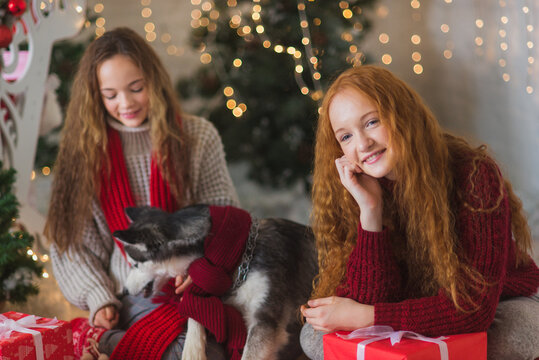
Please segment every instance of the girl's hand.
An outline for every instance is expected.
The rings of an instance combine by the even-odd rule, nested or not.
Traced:
[[[119,318],[119,313],[115,306],[109,305],[102,308],[97,311],[94,317],[94,321],[93,322],[96,327],[102,327],[108,330],[114,328],[118,324]]]
[[[340,180],[343,185],[350,193],[357,203],[360,208],[360,220],[362,228],[367,231],[378,232],[382,230],[382,212],[383,208],[382,189],[377,179],[366,174],[357,166],[349,162],[345,155],[335,160],[336,167],[339,174]]]
[[[351,299],[347,298],[332,296],[333,297],[321,298],[308,301],[308,308],[302,305],[301,311],[307,322],[316,330],[327,332],[332,332],[338,330],[344,330],[349,331],[373,325],[374,323],[374,306],[361,304]]]
[[[178,275],[175,279],[175,288],[176,286],[175,293],[178,294],[182,294],[188,286],[192,283],[192,279],[189,275],[184,279],[183,275]]]

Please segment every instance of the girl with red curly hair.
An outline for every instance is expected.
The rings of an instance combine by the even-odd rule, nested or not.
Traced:
[[[488,331],[488,359],[533,359],[539,356],[539,299],[536,294],[539,286],[539,270],[528,254],[531,249],[531,234],[519,200],[484,146],[474,148],[463,139],[444,132],[433,115],[416,92],[386,69],[373,66],[361,66],[345,71],[333,83],[325,96],[317,131],[315,154],[312,221],[318,247],[320,272],[315,282],[312,298],[302,310],[306,320],[301,339],[305,353],[312,359],[322,359],[322,334],[338,330],[352,330],[373,325],[390,325],[396,330],[408,330],[431,336]]]

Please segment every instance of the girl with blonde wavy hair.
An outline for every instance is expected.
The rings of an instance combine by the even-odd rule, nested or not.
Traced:
[[[149,205],[157,206],[169,211],[194,203],[238,206],[238,199],[226,166],[224,151],[219,135],[213,125],[204,119],[182,114],[169,76],[154,50],[135,32],[126,28],[119,28],[108,32],[93,41],[85,51],[75,76],[58,155],[54,169],[55,176],[45,233],[51,244],[51,254],[55,277],[66,299],[83,310],[89,310],[89,319],[79,318],[72,321],[76,355],[85,359],[104,358],[111,354],[126,332],[136,321],[154,310],[157,305],[141,296],[124,295],[123,291],[129,268],[129,264],[121,244],[111,237],[114,231],[126,228],[129,222],[124,212],[125,207]],[[181,334],[165,351],[163,359],[179,358],[182,349],[183,339]],[[224,358],[224,351],[210,339],[207,349],[210,358]],[[189,283],[179,276],[177,282],[179,292]]]
[[[319,274],[314,284],[312,299],[301,309],[306,321],[301,337],[303,349],[310,359],[323,359],[322,334],[338,330],[352,330],[373,325],[388,325],[397,330],[409,330],[429,336],[436,336],[488,330],[488,359],[533,359],[539,356],[539,299],[536,294],[539,286],[539,269],[528,254],[531,250],[531,236],[521,204],[484,146],[474,148],[463,139],[444,132],[433,115],[416,92],[386,69],[374,66],[361,66],[344,71],[332,84],[324,98],[316,136],[312,220],[319,256]]]

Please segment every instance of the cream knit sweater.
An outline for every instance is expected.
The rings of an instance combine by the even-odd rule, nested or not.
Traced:
[[[117,297],[122,291],[129,270],[129,266],[115,245],[103,213],[97,201],[92,204],[93,217],[88,220],[83,232],[83,240],[80,246],[73,246],[61,255],[53,244],[50,250],[54,274],[63,293],[67,300],[81,309],[90,311],[89,317],[91,324],[97,310],[107,305],[112,304],[120,308],[121,304]],[[225,156],[221,140],[214,126],[206,120],[197,117],[184,115],[182,119],[184,130],[190,139],[190,152],[189,167],[192,190],[192,198],[188,198],[188,203],[198,203],[239,206],[239,202],[226,165]],[[113,120],[108,123],[120,133],[129,179],[136,206],[150,205],[149,185],[151,158],[151,144],[148,124],[135,128],[128,128]]]

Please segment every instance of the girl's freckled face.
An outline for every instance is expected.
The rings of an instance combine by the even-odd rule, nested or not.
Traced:
[[[394,156],[389,141],[389,134],[387,129],[380,121],[377,107],[367,96],[354,89],[344,89],[334,97],[329,106],[329,117],[336,139],[348,161],[372,177],[379,178],[385,177],[391,180],[395,179],[393,174],[394,162]]]

